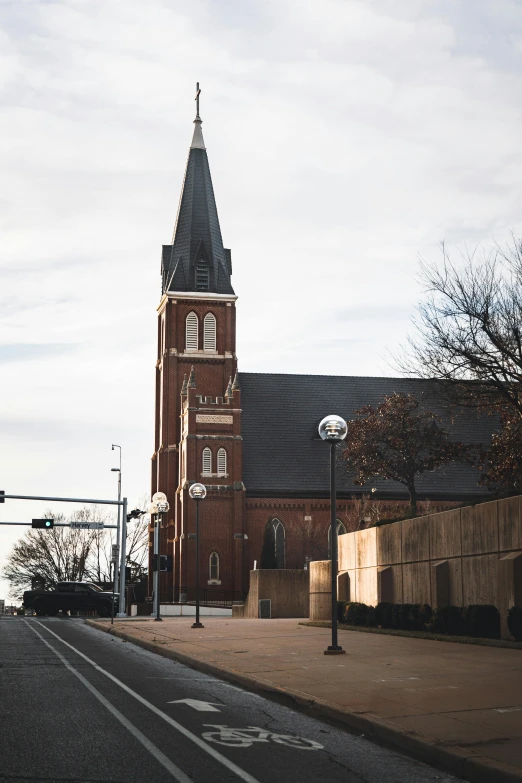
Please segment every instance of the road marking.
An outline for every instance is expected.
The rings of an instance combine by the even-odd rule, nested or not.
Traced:
[[[211,712],[221,712],[216,707],[211,705],[218,703],[211,703],[200,700],[187,698],[185,699],[175,700],[167,702],[169,704],[177,704],[181,703],[191,707],[198,711]]]
[[[381,679],[373,680],[376,682],[399,681],[405,681],[418,680],[421,678],[417,677],[392,677],[394,678]]]
[[[151,754],[172,776],[179,783],[194,783],[191,779],[165,755],[115,707],[79,672],[35,629],[31,627],[32,624],[24,621],[29,627],[40,639],[62,662],[67,669],[72,672],[95,697]]]
[[[248,748],[255,742],[267,743],[271,740],[278,744],[286,745],[295,749],[310,750],[322,750],[324,746],[315,741],[302,738],[296,736],[273,733],[259,727],[251,726],[241,729],[232,728],[225,725],[209,724],[203,724],[207,727],[218,730],[211,732],[204,732],[202,736],[209,741],[229,747],[240,748]]]
[[[493,711],[496,711],[500,713],[509,713],[511,712],[522,711],[522,707],[512,707],[510,708],[497,708]]]
[[[54,636],[61,642],[90,664],[98,671],[106,676],[126,692],[161,718],[176,730],[182,734],[236,775],[246,783],[260,783],[258,780],[229,760],[181,724],[176,721],[156,707],[111,674],[105,670],[72,645],[60,637],[44,624],[34,619],[33,622],[38,624]]]

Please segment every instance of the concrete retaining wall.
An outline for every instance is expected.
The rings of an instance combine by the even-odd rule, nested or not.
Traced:
[[[505,619],[507,611],[513,604],[522,605],[522,496],[456,509],[339,536],[339,583],[344,592],[343,599],[374,605],[381,601],[400,603],[428,603],[434,607],[444,605],[493,604],[499,609],[503,622],[503,636],[508,635]]]
[[[249,592],[244,605],[233,606],[232,617],[258,618],[258,601],[264,599],[271,599],[271,618],[296,618],[309,617],[309,576],[308,571],[301,569],[259,569],[250,572],[250,581]]]

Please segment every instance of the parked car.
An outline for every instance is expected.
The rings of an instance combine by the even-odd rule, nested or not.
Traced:
[[[92,583],[80,582],[58,582],[55,590],[33,590],[24,592],[23,599],[23,605],[25,609],[33,609],[37,616],[55,616],[60,610],[65,615],[69,610],[90,611],[97,611],[101,617],[110,617],[113,597],[112,592],[107,592]],[[117,611],[119,596],[116,592],[114,596],[115,605],[113,611]]]

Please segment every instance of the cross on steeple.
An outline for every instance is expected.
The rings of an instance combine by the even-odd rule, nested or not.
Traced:
[[[200,119],[199,112],[199,98],[201,91],[201,90],[199,86],[199,82],[197,82],[197,90],[195,98],[197,106],[196,119]]]

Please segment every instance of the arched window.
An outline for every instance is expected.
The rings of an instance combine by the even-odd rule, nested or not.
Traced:
[[[195,278],[196,290],[209,290],[209,269],[207,264],[204,259],[200,259],[197,263],[195,273]]]
[[[212,453],[209,447],[205,447],[203,450],[202,459],[202,475],[210,476],[212,473]]]
[[[204,319],[204,326],[203,345],[204,351],[216,351],[216,321],[215,316],[211,313],[207,313]]]
[[[210,554],[209,560],[209,581],[219,581],[220,576],[219,575],[219,555],[215,551]]]
[[[198,350],[198,318],[195,312],[191,312],[187,315],[186,322],[186,352]]]
[[[217,455],[217,470],[218,476],[227,476],[227,454],[224,448],[219,448]]]
[[[285,529],[283,523],[276,518],[269,521],[266,526],[265,530],[262,553],[261,554],[261,569],[273,569],[285,567]]]
[[[344,524],[337,518],[337,536],[344,534],[347,532]],[[328,558],[331,559],[331,524],[328,528]]]

